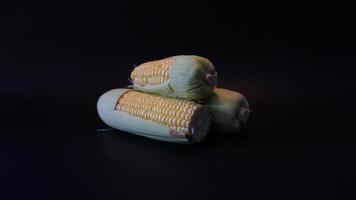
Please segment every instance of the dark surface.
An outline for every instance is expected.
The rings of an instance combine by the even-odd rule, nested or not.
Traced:
[[[309,198],[318,199],[355,199],[356,166],[355,161],[356,138],[354,129],[355,97],[355,32],[353,28],[354,7],[349,5],[288,6],[227,4],[208,1],[169,3],[132,3],[104,4],[83,2],[73,3],[25,3],[13,2],[1,3],[0,21],[1,111],[0,158],[0,199],[194,199],[258,199],[270,198],[293,199]],[[204,143],[196,145],[181,145],[160,142],[116,131],[98,132],[97,129],[107,128],[100,120],[96,112],[96,101],[101,94],[112,88],[124,87],[129,84],[127,78],[132,67],[146,61],[181,54],[195,54],[209,58],[215,65],[219,74],[219,86],[239,91],[247,97],[253,110],[247,130],[236,136],[221,136],[211,133]]]

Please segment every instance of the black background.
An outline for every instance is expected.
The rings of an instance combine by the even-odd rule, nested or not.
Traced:
[[[355,5],[317,4],[291,5],[230,2],[200,0],[196,1],[156,2],[122,1],[114,3],[81,1],[69,2],[0,2],[0,76],[1,112],[0,157],[0,199],[136,199],[140,198],[173,199],[213,198],[220,199],[262,199],[269,198],[298,199],[304,198],[323,199],[351,199],[355,198],[355,118],[355,44],[356,37],[354,29]],[[248,98],[253,111],[246,130],[235,136],[221,136],[211,133],[204,143],[196,145],[180,145],[160,142],[116,131],[98,132],[97,129],[106,128],[96,113],[96,101],[101,94],[110,89],[127,86],[129,82],[127,78],[134,65],[147,61],[181,54],[195,54],[209,58],[215,65],[219,74],[219,86],[241,92]]]

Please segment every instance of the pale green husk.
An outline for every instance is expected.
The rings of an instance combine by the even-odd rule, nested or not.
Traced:
[[[211,112],[213,116],[213,124],[212,128],[218,133],[225,133],[229,134],[238,132],[242,127],[246,124],[249,117],[250,110],[248,102],[246,98],[241,94],[237,92],[221,88],[217,88],[213,91],[213,95],[207,100],[206,105]]]
[[[201,137],[201,133],[197,134],[197,137],[189,138],[185,137],[184,135],[180,136],[175,136],[170,134],[172,130],[169,128],[153,122],[148,120],[142,119],[124,112],[119,111],[115,110],[116,105],[121,95],[130,90],[131,89],[114,89],[107,92],[100,97],[97,104],[97,108],[100,118],[109,126],[116,129],[128,132],[134,134],[139,135],[150,138],[163,141],[179,143],[192,143],[199,142],[203,139],[202,136],[205,137],[206,134],[205,131]]]
[[[159,95],[196,101],[210,97],[214,88],[216,87],[217,81],[217,74],[214,65],[207,59],[199,56],[189,55],[183,56],[174,56],[171,58],[173,61],[171,69],[169,72],[169,81],[165,83],[160,85],[150,86],[141,86],[134,84],[133,88],[144,92],[151,93]],[[211,79],[207,78],[208,76],[212,77]]]

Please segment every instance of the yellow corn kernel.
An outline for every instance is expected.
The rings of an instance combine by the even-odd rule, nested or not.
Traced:
[[[167,127],[174,127],[175,130],[187,132],[189,129],[191,119],[194,113],[198,108],[195,103],[188,101],[179,99],[172,99],[139,92],[135,91],[128,91],[120,98],[116,106],[116,110],[126,112],[132,115],[155,122]]]
[[[183,143],[195,143],[200,142],[205,138],[208,133],[210,125],[210,112],[203,106],[187,100],[176,100],[165,97],[148,94],[128,89],[113,89],[103,94],[99,99],[97,105],[98,113],[101,119],[108,125],[113,128],[130,133],[158,140],[170,142]]]
[[[135,68],[132,72],[130,76],[131,79],[137,84],[141,86],[150,85],[158,85],[167,82],[169,79],[169,71],[172,65],[172,61],[168,58],[160,60],[147,62],[140,65]]]

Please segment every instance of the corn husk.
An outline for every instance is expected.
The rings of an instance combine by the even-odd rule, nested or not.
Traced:
[[[237,92],[221,88],[217,88],[213,91],[213,95],[209,98],[205,104],[212,114],[212,128],[215,132],[224,134],[230,134],[237,133],[242,128],[246,125],[251,111],[247,99],[243,95]]]
[[[199,107],[193,115],[190,127],[189,133],[178,131],[167,127],[149,120],[140,118],[136,116],[130,114],[126,112],[120,111],[116,109],[119,99],[123,94],[132,90],[128,89],[113,89],[103,94],[99,99],[97,104],[97,108],[100,118],[109,126],[115,129],[142,136],[158,140],[170,142],[181,143],[195,143],[200,142],[204,139],[208,132],[210,127],[210,117],[209,113],[203,106],[199,105]]]
[[[214,65],[207,59],[199,56],[189,55],[184,55],[180,56],[175,56],[167,58],[162,60],[171,62],[171,66],[169,70],[169,79],[165,82],[157,85],[151,84],[141,85],[134,81],[132,87],[136,90],[159,95],[164,96],[184,99],[197,101],[203,99],[207,98],[212,95],[212,90],[216,87],[217,81],[217,74]]]

